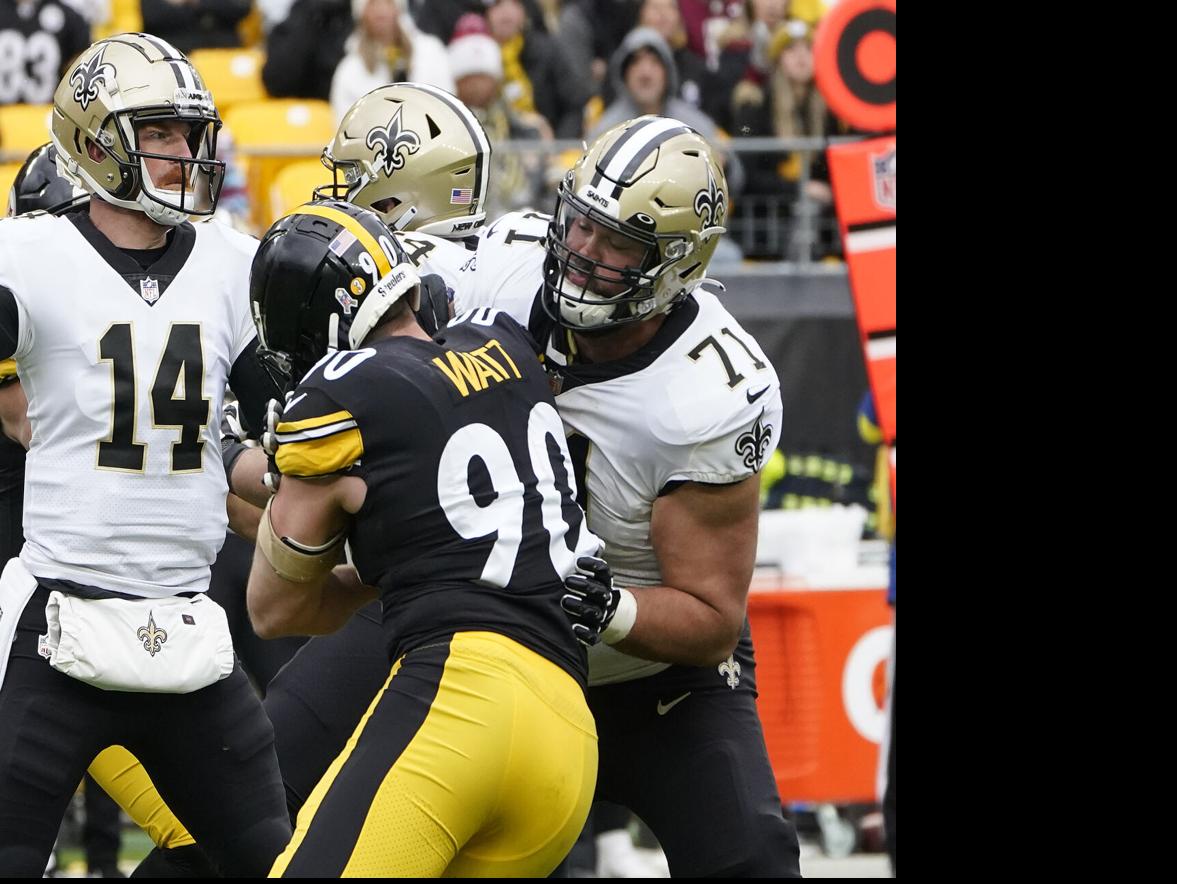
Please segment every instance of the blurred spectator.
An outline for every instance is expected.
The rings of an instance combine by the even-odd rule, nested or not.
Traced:
[[[644,0],[641,6],[638,22],[640,26],[651,27],[659,33],[671,48],[679,79],[679,84],[676,96],[695,107],[704,107],[703,95],[710,85],[710,75],[702,58],[687,47],[687,36],[677,0]]]
[[[771,66],[768,56],[768,45],[777,29],[783,24],[790,0],[750,0],[741,13],[716,33],[715,42],[718,53],[713,75],[715,86],[703,108],[727,131],[734,131],[731,115],[731,96],[738,84],[746,78],[759,83],[769,74]]]
[[[778,26],[765,50],[770,69],[766,81],[759,83],[760,77],[750,76],[739,83],[732,96],[733,132],[739,136],[824,137],[837,132],[837,124],[816,87],[810,29],[803,21],[791,20]],[[823,149],[807,152],[810,160],[809,180],[802,185],[802,152],[745,154],[749,194],[782,195],[792,202],[806,200],[818,215],[817,240],[812,246],[811,257],[816,260],[841,254],[825,153]]]
[[[522,0],[483,0],[489,33],[501,47],[503,66],[502,94],[513,110],[522,114],[537,112],[543,116],[558,138],[576,138],[582,134],[584,105],[592,95],[591,85],[582,79],[571,76],[562,67],[557,45],[548,35],[532,27],[533,23]]]
[[[607,89],[608,59],[620,44],[621,40],[635,26],[642,0],[566,0],[559,19],[558,39],[565,75],[594,85],[603,92]]]
[[[91,27],[107,22],[111,17],[111,0],[63,0],[64,3],[79,13]]]
[[[295,0],[286,17],[272,28],[266,38],[266,60],[262,73],[263,82],[270,96],[321,99],[328,99],[334,73],[344,52],[344,45],[353,28],[350,0]]]
[[[42,104],[51,102],[55,88],[74,57],[91,44],[90,25],[75,9],[59,0],[0,0],[0,104]]]
[[[675,96],[678,84],[677,71],[668,45],[658,32],[649,27],[639,27],[628,34],[610,61],[611,78],[618,97],[607,108],[586,137],[590,141],[620,122],[647,114],[655,114],[675,118],[696,130],[714,146],[720,148],[720,134],[714,122],[702,111]],[[738,157],[729,153],[724,164],[730,193],[734,195],[743,191],[744,173]]]
[[[256,0],[261,15],[263,32],[268,35],[275,26],[285,20],[290,13],[295,0]]]
[[[352,0],[352,13],[357,27],[345,44],[345,55],[334,72],[330,92],[330,100],[336,119],[340,120],[355,101],[377,87],[400,81],[422,82],[453,92],[455,87],[445,46],[437,37],[419,31],[405,6],[404,0]]]
[[[713,71],[717,68],[719,51],[718,38],[730,22],[744,16],[745,0],[678,0],[679,6],[687,36],[687,44],[689,49],[705,60],[709,68]]]
[[[251,0],[140,0],[144,30],[170,43],[182,52],[187,53],[194,49],[236,47],[242,45],[236,27],[251,12]]]
[[[446,44],[454,38],[458,22],[463,15],[472,12],[481,13],[488,4],[481,0],[408,0],[409,9],[421,30],[438,37]],[[521,0],[534,27],[545,32],[549,31],[546,21],[545,12],[539,0]]]
[[[493,147],[505,140],[551,140],[552,134],[545,120],[537,114],[516,114],[502,96],[501,87],[503,76],[502,55],[498,44],[486,31],[486,24],[479,15],[461,17],[455,30],[455,39],[449,44],[449,59],[456,83],[456,95],[472,111],[482,124]],[[494,170],[486,200],[487,218],[494,218],[516,209],[533,207],[540,190],[544,186],[545,154],[527,155],[495,151]]]

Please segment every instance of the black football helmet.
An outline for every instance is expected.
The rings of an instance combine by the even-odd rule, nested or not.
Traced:
[[[253,259],[250,282],[251,308],[259,339],[259,356],[282,389],[290,390],[324,356],[332,350],[355,349],[396,302],[407,296],[412,310],[419,308],[420,278],[402,247],[377,213],[340,200],[325,200],[307,203],[275,222],[265,235]]]
[[[43,211],[57,215],[88,201],[89,195],[59,174],[57,167],[57,152],[51,142],[38,147],[31,152],[17,173],[10,191],[8,203],[8,215],[13,216],[35,211]]]

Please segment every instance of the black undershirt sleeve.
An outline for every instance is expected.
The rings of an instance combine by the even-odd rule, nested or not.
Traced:
[[[15,297],[8,287],[0,285],[0,360],[9,359],[16,351],[19,340],[19,326],[18,311]]]

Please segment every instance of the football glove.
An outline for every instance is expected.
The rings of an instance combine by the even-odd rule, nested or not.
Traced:
[[[268,462],[268,469],[263,478],[263,483],[272,494],[277,493],[281,477],[281,473],[276,461],[279,443],[276,429],[286,406],[293,397],[293,390],[285,394],[284,401],[280,402],[276,399],[270,399],[267,404],[264,419],[264,428],[261,439],[261,445],[267,456]]]
[[[585,556],[577,559],[577,573],[570,575],[565,581],[566,592],[561,601],[561,606],[571,621],[573,631],[578,641],[587,647],[591,647],[600,641],[604,632],[616,614],[621,597],[621,591],[613,588],[611,568],[602,558]]]

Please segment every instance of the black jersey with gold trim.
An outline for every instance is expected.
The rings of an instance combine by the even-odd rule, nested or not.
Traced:
[[[285,475],[312,477],[347,471],[364,479],[369,491],[349,537],[353,561],[364,581],[380,589],[395,656],[458,631],[488,630],[507,635],[559,664],[583,683],[586,662],[559,604],[565,578],[574,571],[576,557],[597,552],[599,541],[587,530],[578,504],[572,463],[549,385],[529,334],[504,312],[484,307],[458,316],[432,341],[402,336],[382,339],[363,349],[330,353],[311,370],[296,389],[278,424],[278,465]]]

